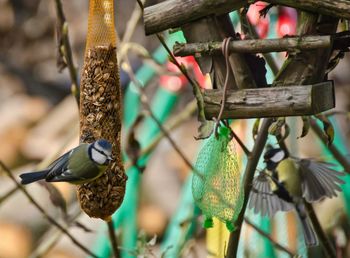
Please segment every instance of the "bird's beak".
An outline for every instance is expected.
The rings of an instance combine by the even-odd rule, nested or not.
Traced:
[[[108,163],[110,163],[115,160],[110,156],[108,158],[107,156]]]

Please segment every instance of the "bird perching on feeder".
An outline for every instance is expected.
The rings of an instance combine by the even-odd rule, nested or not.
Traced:
[[[117,40],[114,25],[114,4],[113,0],[90,0],[89,6],[88,29],[84,63],[81,79],[80,90],[80,141],[89,143],[101,138],[108,140],[112,145],[112,154],[113,160],[108,167],[103,175],[94,181],[78,186],[78,197],[81,206],[85,213],[91,217],[102,218],[100,219],[109,220],[111,216],[122,203],[124,196],[127,177],[125,173],[122,161],[120,140],[121,134],[121,88],[120,84],[116,50]]]

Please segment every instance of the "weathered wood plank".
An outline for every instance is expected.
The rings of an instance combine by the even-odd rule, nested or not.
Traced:
[[[243,118],[252,118],[271,117],[290,116],[313,115],[330,109],[335,106],[334,91],[333,83],[329,81],[317,84],[311,85],[280,87],[272,87],[252,89],[244,89],[236,91],[228,91],[225,107],[222,118],[230,118],[234,119]],[[205,112],[206,118],[210,119],[217,116],[220,109],[222,94],[222,90],[208,90],[204,92]]]
[[[187,23],[206,16],[213,15],[218,15],[227,13],[231,10],[238,9],[246,4],[247,0],[168,0],[144,9],[144,17],[145,31],[147,35],[162,31],[170,28],[179,27]]]
[[[315,13],[346,19],[350,19],[350,0],[266,0],[264,1],[272,4],[289,6],[295,8]]]
[[[206,16],[213,15],[219,15],[236,10],[253,1],[243,0],[168,0],[144,9],[144,17],[145,31],[147,35],[162,31],[171,28],[179,27],[187,23]],[[284,5],[299,9],[344,19],[350,19],[350,0],[269,0],[265,1],[271,3],[278,5]]]
[[[326,48],[331,46],[331,36],[306,36],[304,37],[292,37],[277,39],[267,39],[245,40],[238,40],[230,42],[229,47],[230,52],[239,53],[257,53],[280,52],[286,51],[305,50],[315,49],[320,48]],[[221,52],[222,42],[205,42],[203,43],[176,43],[173,48],[175,56],[204,55],[211,55],[216,54]]]

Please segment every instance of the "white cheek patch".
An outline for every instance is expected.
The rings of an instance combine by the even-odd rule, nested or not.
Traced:
[[[101,165],[105,164],[106,160],[107,162],[107,157],[104,155],[93,149],[92,149],[91,153],[91,157],[93,161]]]
[[[271,161],[275,162],[276,163],[282,161],[285,156],[285,154],[283,150],[282,150],[278,152],[272,157],[271,156]]]

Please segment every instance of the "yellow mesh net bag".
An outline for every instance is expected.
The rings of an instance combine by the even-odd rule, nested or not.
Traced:
[[[89,8],[88,25],[88,31],[86,45],[86,51],[92,47],[99,46],[107,46],[111,45],[115,47],[116,45],[116,35],[114,27],[114,10],[113,1],[109,0],[90,0]]]
[[[122,203],[124,196],[127,177],[124,172],[121,154],[120,136],[121,132],[121,91],[117,61],[116,48],[116,34],[114,28],[114,13],[113,0],[90,0],[89,6],[88,31],[83,69],[82,73],[80,89],[80,141],[89,143],[102,138],[107,140],[112,143],[114,160],[103,175],[94,181],[78,186],[77,192],[81,207],[88,216],[109,220],[111,216]]]

